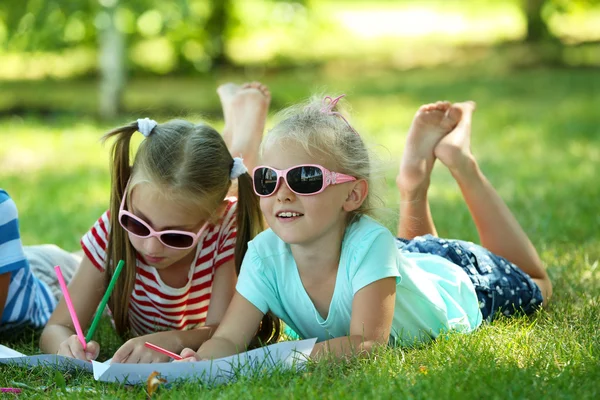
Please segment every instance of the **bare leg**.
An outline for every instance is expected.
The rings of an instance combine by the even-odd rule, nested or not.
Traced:
[[[245,166],[251,171],[255,167],[258,160],[258,151],[262,138],[271,97],[269,90],[266,86],[258,82],[253,82],[240,85],[229,83],[219,86],[217,91],[222,104],[225,122],[225,126],[223,131],[224,139],[233,157],[243,157]]]
[[[434,150],[435,156],[448,168],[458,184],[477,228],[482,246],[514,263],[532,278],[540,288],[543,296],[545,305],[551,296],[552,290],[552,285],[536,250],[528,237],[510,210],[481,171],[470,149],[471,119],[475,105],[472,101],[453,105],[462,109],[462,118],[455,129],[439,141]]]
[[[400,210],[400,219],[398,229],[398,236],[404,238],[411,239],[417,236],[428,234],[437,235],[436,229],[432,219],[427,196],[431,172],[435,161],[434,148],[441,138],[456,126],[461,116],[461,108],[451,107],[450,102],[436,102],[438,103],[423,105],[417,112],[410,127],[396,182],[401,197]]]

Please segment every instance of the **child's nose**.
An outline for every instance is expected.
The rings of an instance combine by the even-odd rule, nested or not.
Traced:
[[[143,244],[146,254],[152,254],[150,255],[156,254],[161,252],[163,248],[163,245],[157,237],[152,237],[144,239],[144,244]]]
[[[285,180],[282,180],[280,184],[276,194],[277,200],[281,202],[288,201],[292,201],[295,195],[295,193],[291,191]]]

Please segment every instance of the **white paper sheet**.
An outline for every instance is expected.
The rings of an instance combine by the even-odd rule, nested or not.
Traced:
[[[229,381],[239,374],[246,376],[254,374],[263,374],[271,372],[274,368],[291,369],[301,369],[313,350],[316,339],[308,339],[300,341],[291,341],[278,343],[233,356],[210,361],[171,363],[135,364],[106,364],[93,362],[94,378],[99,381],[125,383],[129,384],[144,383],[152,372],[157,372],[169,382],[178,379],[199,379],[208,384],[217,384]]]
[[[0,345],[0,364],[13,364],[26,367],[31,367],[39,365],[53,367],[63,370],[78,368],[91,372],[93,371],[92,363],[67,357],[47,354],[28,356],[2,345]]]
[[[229,381],[239,375],[248,376],[255,374],[263,375],[272,371],[276,368],[289,369],[301,369],[308,358],[316,342],[315,338],[306,340],[281,342],[236,355],[211,361],[141,364],[111,364],[109,360],[102,362],[88,362],[57,355],[41,355],[27,356],[0,344],[0,363],[6,364],[11,363],[25,367],[30,367],[39,365],[57,368],[62,370],[74,368],[80,368],[93,373],[95,380],[107,382],[117,382],[131,384],[144,383],[152,372],[157,372],[169,382],[178,379],[199,379],[208,384],[217,384]]]

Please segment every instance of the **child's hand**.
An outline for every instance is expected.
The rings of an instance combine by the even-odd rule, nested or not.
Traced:
[[[199,361],[201,360],[197,353],[193,350],[189,348],[185,348],[181,353],[180,355],[183,359],[176,362],[192,362]]]
[[[147,335],[145,336],[139,337],[129,340],[118,349],[114,354],[112,359],[112,363],[161,363],[168,362],[172,359],[170,357],[161,353],[148,348],[144,345],[146,341],[150,341],[149,337],[154,336],[155,335]],[[169,346],[156,341],[152,342],[162,347],[167,347]]]
[[[88,361],[95,360],[99,354],[100,348],[99,344],[95,341],[91,341],[86,345],[86,349],[84,350],[82,345],[79,340],[77,335],[71,335],[68,339],[62,342],[59,347],[57,354],[63,356],[69,357],[81,360]]]

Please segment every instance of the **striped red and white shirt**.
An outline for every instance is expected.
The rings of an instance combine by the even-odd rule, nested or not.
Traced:
[[[236,212],[237,198],[225,198],[228,203],[221,217],[217,223],[208,227],[199,239],[196,251],[196,257],[190,272],[188,283],[184,287],[174,288],[167,285],[162,281],[156,269],[146,264],[141,258],[137,257],[135,281],[129,308],[129,318],[132,335],[138,336],[166,330],[189,330],[204,325],[211,297],[212,286],[215,273],[218,267],[233,259],[237,229],[236,220]],[[105,271],[106,251],[110,226],[109,221],[109,212],[107,210],[81,240],[81,246],[86,255],[100,271]]]

